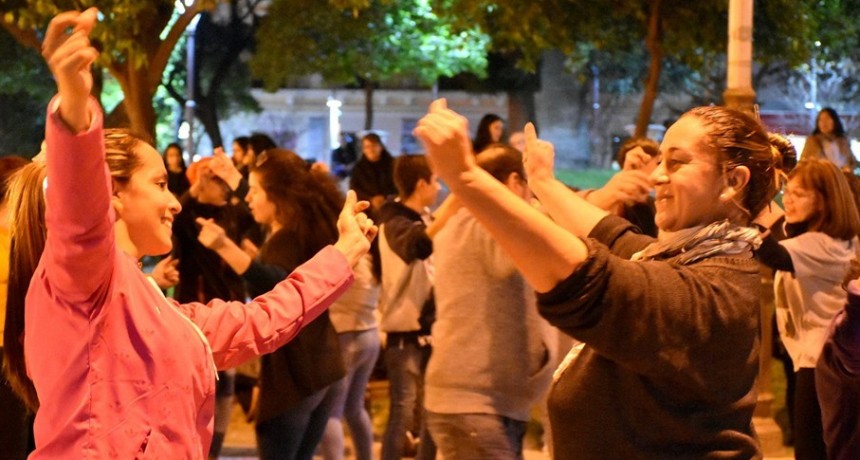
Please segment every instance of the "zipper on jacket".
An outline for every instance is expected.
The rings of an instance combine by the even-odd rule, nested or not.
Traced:
[[[217,366],[215,362],[211,346],[200,328],[181,311],[180,311],[170,302],[167,299],[153,278],[149,276],[147,276],[148,281],[164,300],[167,305],[172,309],[184,320],[190,325],[202,341],[209,358],[216,381],[219,381],[217,370]],[[157,311],[160,313],[160,309],[156,306]]]

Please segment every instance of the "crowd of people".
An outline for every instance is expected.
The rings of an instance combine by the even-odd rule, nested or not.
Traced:
[[[601,189],[575,190],[554,177],[554,145],[539,138],[532,123],[506,137],[503,118],[486,114],[472,139],[466,119],[437,99],[414,130],[426,154],[392,156],[377,133],[363,136],[360,156],[345,147],[334,170],[316,167],[261,133],[233,139],[230,156],[222,149],[186,167],[179,144],[170,144],[161,156],[145,139],[123,129],[104,129],[102,110],[91,96],[90,67],[99,54],[89,39],[97,11],[60,13],[47,28],[42,52],[59,88],[47,111],[44,153],[32,160],[0,160],[4,200],[0,208],[0,277],[6,284],[2,358],[7,385],[0,385],[2,458],[218,458],[236,400],[254,427],[260,459],[344,459],[344,423],[348,428],[356,459],[374,459],[372,422],[364,398],[378,360],[388,381],[388,419],[382,439],[381,458],[522,459],[526,427],[536,409],[545,413],[548,448],[555,459],[761,458],[762,450],[753,425],[760,357],[761,266],[774,270],[775,321],[786,357],[792,439],[798,459],[860,459],[860,180],[853,174],[856,162],[837,112],[824,108],[800,158],[789,140],[768,132],[750,115],[725,107],[693,107],[670,126],[661,142],[632,138],[617,154],[619,170]],[[572,339],[566,357],[557,356],[559,331]],[[153,255],[158,261],[147,275],[140,260]],[[349,180],[349,193],[340,192],[340,180]]]

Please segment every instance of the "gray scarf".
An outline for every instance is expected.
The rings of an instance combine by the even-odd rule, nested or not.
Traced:
[[[754,228],[740,226],[732,224],[726,219],[703,227],[697,227],[676,232],[661,240],[654,242],[632,256],[631,260],[636,261],[659,260],[668,260],[683,265],[691,264],[709,257],[721,255],[734,255],[757,249],[761,244],[760,232]]]

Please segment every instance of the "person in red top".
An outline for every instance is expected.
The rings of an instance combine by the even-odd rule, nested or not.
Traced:
[[[98,55],[88,38],[96,22],[96,9],[83,12],[63,12],[52,20],[45,36],[43,54],[58,84],[58,96],[50,103],[46,130],[47,148],[46,182],[39,179],[40,161],[26,171],[15,185],[17,201],[11,256],[13,276],[9,289],[9,311],[13,313],[3,341],[10,353],[10,378],[32,406],[39,405],[35,423],[36,448],[30,459],[67,458],[99,459],[110,458],[205,458],[212,436],[216,369],[230,368],[252,357],[276,350],[326,309],[353,281],[351,266],[366,253],[377,229],[362,212],[367,206],[350,193],[338,222],[339,238],[271,290],[247,304],[221,301],[181,304],[166,298],[139,269],[139,257],[167,253],[171,248],[171,225],[181,206],[167,188],[167,174],[157,150],[121,131],[103,131],[101,110],[90,96],[93,81],[89,68]],[[45,224],[42,228],[38,208],[42,188],[45,192]]]

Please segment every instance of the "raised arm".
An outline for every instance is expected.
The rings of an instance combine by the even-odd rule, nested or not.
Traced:
[[[586,246],[581,240],[554,223],[547,217],[516,196],[502,184],[477,166],[471,147],[467,119],[447,108],[445,100],[441,98],[431,104],[429,113],[421,119],[415,133],[423,143],[434,169],[460,200],[488,230],[511,257],[518,268],[533,286],[539,291],[548,291],[571,274],[587,256]]]
[[[608,211],[590,203],[555,178],[553,170],[554,166],[554,148],[551,143],[538,139],[533,124],[529,123],[525,126],[526,146],[524,157],[524,164],[528,179],[529,187],[555,222],[568,231],[581,238],[585,238],[602,218],[608,215]]]
[[[186,304],[178,306],[201,328],[211,346],[217,367],[223,369],[233,367],[253,357],[274,351],[297,335],[301,329],[322,314],[353,282],[353,274],[347,260],[342,253],[328,246],[276,285],[271,291],[256,298],[248,304],[215,300],[206,305],[197,303]]]
[[[47,158],[46,221],[48,232],[45,255],[47,273],[53,287],[68,300],[78,303],[92,298],[92,294],[109,279],[115,255],[115,250],[110,192],[110,180],[106,170],[102,128],[102,114],[94,99],[89,96],[93,83],[90,66],[99,54],[90,44],[88,37],[96,22],[96,9],[90,9],[82,13],[68,12],[59,14],[50,22],[43,45],[43,55],[57,83],[58,95],[49,106],[46,127]]]

